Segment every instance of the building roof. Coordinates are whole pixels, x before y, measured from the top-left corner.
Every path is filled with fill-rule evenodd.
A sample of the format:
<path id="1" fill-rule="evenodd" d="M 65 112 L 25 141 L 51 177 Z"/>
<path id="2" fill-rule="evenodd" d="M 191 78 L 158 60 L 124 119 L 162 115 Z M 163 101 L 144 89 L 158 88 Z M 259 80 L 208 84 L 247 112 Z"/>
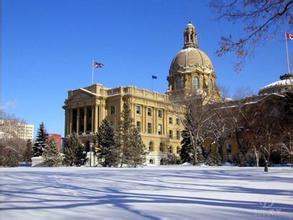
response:
<path id="1" fill-rule="evenodd" d="M 293 84 L 293 74 L 286 74 L 281 76 L 280 75 L 280 80 L 274 82 L 267 85 L 260 89 L 259 93 L 261 94 L 268 93 L 271 91 L 277 92 L 281 89 L 286 89 L 287 91 L 292 90 Z M 277 91 L 274 91 L 275 90 Z"/>
<path id="2" fill-rule="evenodd" d="M 210 73 L 214 72 L 213 66 L 211 61 L 207 54 L 201 50 L 199 48 L 198 43 L 197 32 L 194 26 L 191 22 L 189 22 L 186 27 L 185 31 L 184 32 L 184 44 L 183 49 L 180 50 L 172 61 L 170 68 L 170 74 L 175 73 L 180 73 L 193 72 L 197 70 L 202 71 L 200 72 Z"/>
<path id="3" fill-rule="evenodd" d="M 173 72 L 191 72 L 197 70 L 203 71 L 206 72 L 213 72 L 213 66 L 211 61 L 207 54 L 198 48 L 191 47 L 187 47 L 189 48 L 182 49 L 177 53 L 171 64 L 170 69 L 170 73 Z"/>

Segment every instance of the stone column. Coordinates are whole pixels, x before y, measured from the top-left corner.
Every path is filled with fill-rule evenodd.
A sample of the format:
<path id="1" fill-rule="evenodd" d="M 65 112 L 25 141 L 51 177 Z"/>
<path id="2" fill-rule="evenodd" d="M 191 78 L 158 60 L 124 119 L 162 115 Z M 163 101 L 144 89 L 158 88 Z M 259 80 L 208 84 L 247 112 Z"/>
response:
<path id="1" fill-rule="evenodd" d="M 164 116 L 163 114 L 163 125 L 164 123 L 163 130 L 163 134 L 166 135 L 167 133 L 167 124 L 168 126 L 167 121 L 167 110 L 164 109 L 163 112 Z"/>
<path id="2" fill-rule="evenodd" d="M 101 125 L 102 121 L 105 117 L 105 105 L 103 102 L 99 107 L 99 127 Z"/>
<path id="3" fill-rule="evenodd" d="M 77 121 L 76 119 L 77 123 L 76 127 L 77 125 L 76 132 L 78 135 L 79 133 L 79 120 L 80 114 L 80 110 L 81 109 L 77 108 Z"/>
<path id="4" fill-rule="evenodd" d="M 94 108 L 94 113 L 95 111 L 94 118 L 94 132 L 96 133 L 98 129 L 98 107 L 99 109 L 98 105 L 95 105 Z"/>
<path id="5" fill-rule="evenodd" d="M 147 107 L 145 106 L 143 106 L 142 109 L 144 113 L 143 120 L 143 129 L 146 134 L 147 132 L 147 116 L 148 118 L 147 113 Z"/>
<path id="6" fill-rule="evenodd" d="M 87 122 L 87 107 L 84 107 L 84 116 L 83 120 L 84 128 L 83 132 L 85 133 L 86 132 Z"/>
<path id="7" fill-rule="evenodd" d="M 68 109 L 69 111 L 69 133 L 67 134 L 72 134 L 72 125 L 73 117 L 72 119 L 73 115 L 72 111 L 73 113 L 72 109 Z"/>
<path id="8" fill-rule="evenodd" d="M 95 112 L 94 111 L 94 106 L 91 106 L 91 132 L 95 132 L 94 129 L 94 116 Z"/>
<path id="9" fill-rule="evenodd" d="M 153 132 L 156 136 L 157 134 L 157 109 L 155 108 L 153 108 Z"/>
<path id="10" fill-rule="evenodd" d="M 68 110 L 66 107 L 65 112 L 65 122 L 64 131 L 64 135 L 66 138 L 68 131 Z"/>

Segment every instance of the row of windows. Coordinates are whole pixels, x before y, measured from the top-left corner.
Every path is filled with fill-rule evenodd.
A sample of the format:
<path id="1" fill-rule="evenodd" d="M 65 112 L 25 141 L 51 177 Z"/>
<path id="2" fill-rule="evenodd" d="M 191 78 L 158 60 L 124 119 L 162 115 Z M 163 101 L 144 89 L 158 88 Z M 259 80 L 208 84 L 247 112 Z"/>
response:
<path id="1" fill-rule="evenodd" d="M 137 105 L 136 108 L 136 112 L 137 114 L 141 114 L 142 110 L 142 106 L 141 105 Z M 153 111 L 151 107 L 148 107 L 147 110 L 147 114 L 148 116 L 152 116 L 153 115 Z M 158 109 L 158 116 L 159 118 L 163 118 L 163 111 L 162 109 Z"/>
<path id="2" fill-rule="evenodd" d="M 153 133 L 152 128 L 152 123 L 147 123 L 147 132 L 148 134 L 152 134 Z M 163 133 L 163 128 L 162 124 L 158 124 L 158 135 L 162 135 Z M 136 122 L 136 126 L 139 132 L 141 132 L 141 123 L 142 122 L 138 121 Z M 176 139 L 178 139 L 179 141 L 180 137 L 180 131 L 176 131 Z M 169 137 L 172 138 L 173 138 L 173 130 L 169 130 Z"/>
<path id="3" fill-rule="evenodd" d="M 110 114 L 113 115 L 114 115 L 116 111 L 115 110 L 115 106 L 111 106 L 110 109 Z M 138 105 L 136 107 L 136 112 L 137 114 L 141 114 L 141 107 L 142 106 Z M 158 117 L 161 118 L 163 117 L 163 112 L 160 108 L 158 111 Z M 147 112 L 148 116 L 152 116 L 152 108 L 147 108 Z M 169 124 L 173 124 L 173 118 L 171 117 L 169 117 Z M 180 123 L 180 122 L 179 118 L 176 118 L 176 124 L 179 125 Z"/>
<path id="4" fill-rule="evenodd" d="M 183 89 L 184 85 L 183 84 L 183 79 L 181 78 L 177 78 L 175 81 L 175 89 Z M 196 77 L 194 77 L 192 81 L 193 81 L 193 86 L 195 90 L 198 90 L 199 88 L 199 79 Z M 211 79 L 210 78 L 208 82 L 205 82 L 211 86 L 209 87 L 214 87 L 214 81 Z"/>

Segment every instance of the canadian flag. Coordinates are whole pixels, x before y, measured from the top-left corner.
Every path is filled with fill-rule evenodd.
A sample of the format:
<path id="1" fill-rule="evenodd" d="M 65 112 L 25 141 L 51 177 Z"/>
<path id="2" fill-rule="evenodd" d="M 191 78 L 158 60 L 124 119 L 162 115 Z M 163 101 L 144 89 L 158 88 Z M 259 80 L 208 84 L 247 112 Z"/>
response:
<path id="1" fill-rule="evenodd" d="M 293 40 L 293 33 L 286 33 L 286 38 L 289 40 Z"/>

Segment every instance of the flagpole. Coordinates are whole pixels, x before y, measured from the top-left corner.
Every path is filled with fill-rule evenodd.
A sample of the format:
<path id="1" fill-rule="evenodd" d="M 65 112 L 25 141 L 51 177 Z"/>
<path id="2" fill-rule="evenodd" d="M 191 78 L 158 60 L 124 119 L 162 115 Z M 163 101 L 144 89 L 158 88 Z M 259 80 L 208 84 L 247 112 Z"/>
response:
<path id="1" fill-rule="evenodd" d="M 92 59 L 91 67 L 92 69 L 91 68 L 92 76 L 92 80 L 91 84 L 94 84 L 94 59 Z"/>
<path id="2" fill-rule="evenodd" d="M 288 47 L 288 43 L 287 34 L 285 31 L 285 35 L 286 49 L 286 53 L 287 61 L 288 73 L 290 73 L 290 67 L 289 58 Z"/>

